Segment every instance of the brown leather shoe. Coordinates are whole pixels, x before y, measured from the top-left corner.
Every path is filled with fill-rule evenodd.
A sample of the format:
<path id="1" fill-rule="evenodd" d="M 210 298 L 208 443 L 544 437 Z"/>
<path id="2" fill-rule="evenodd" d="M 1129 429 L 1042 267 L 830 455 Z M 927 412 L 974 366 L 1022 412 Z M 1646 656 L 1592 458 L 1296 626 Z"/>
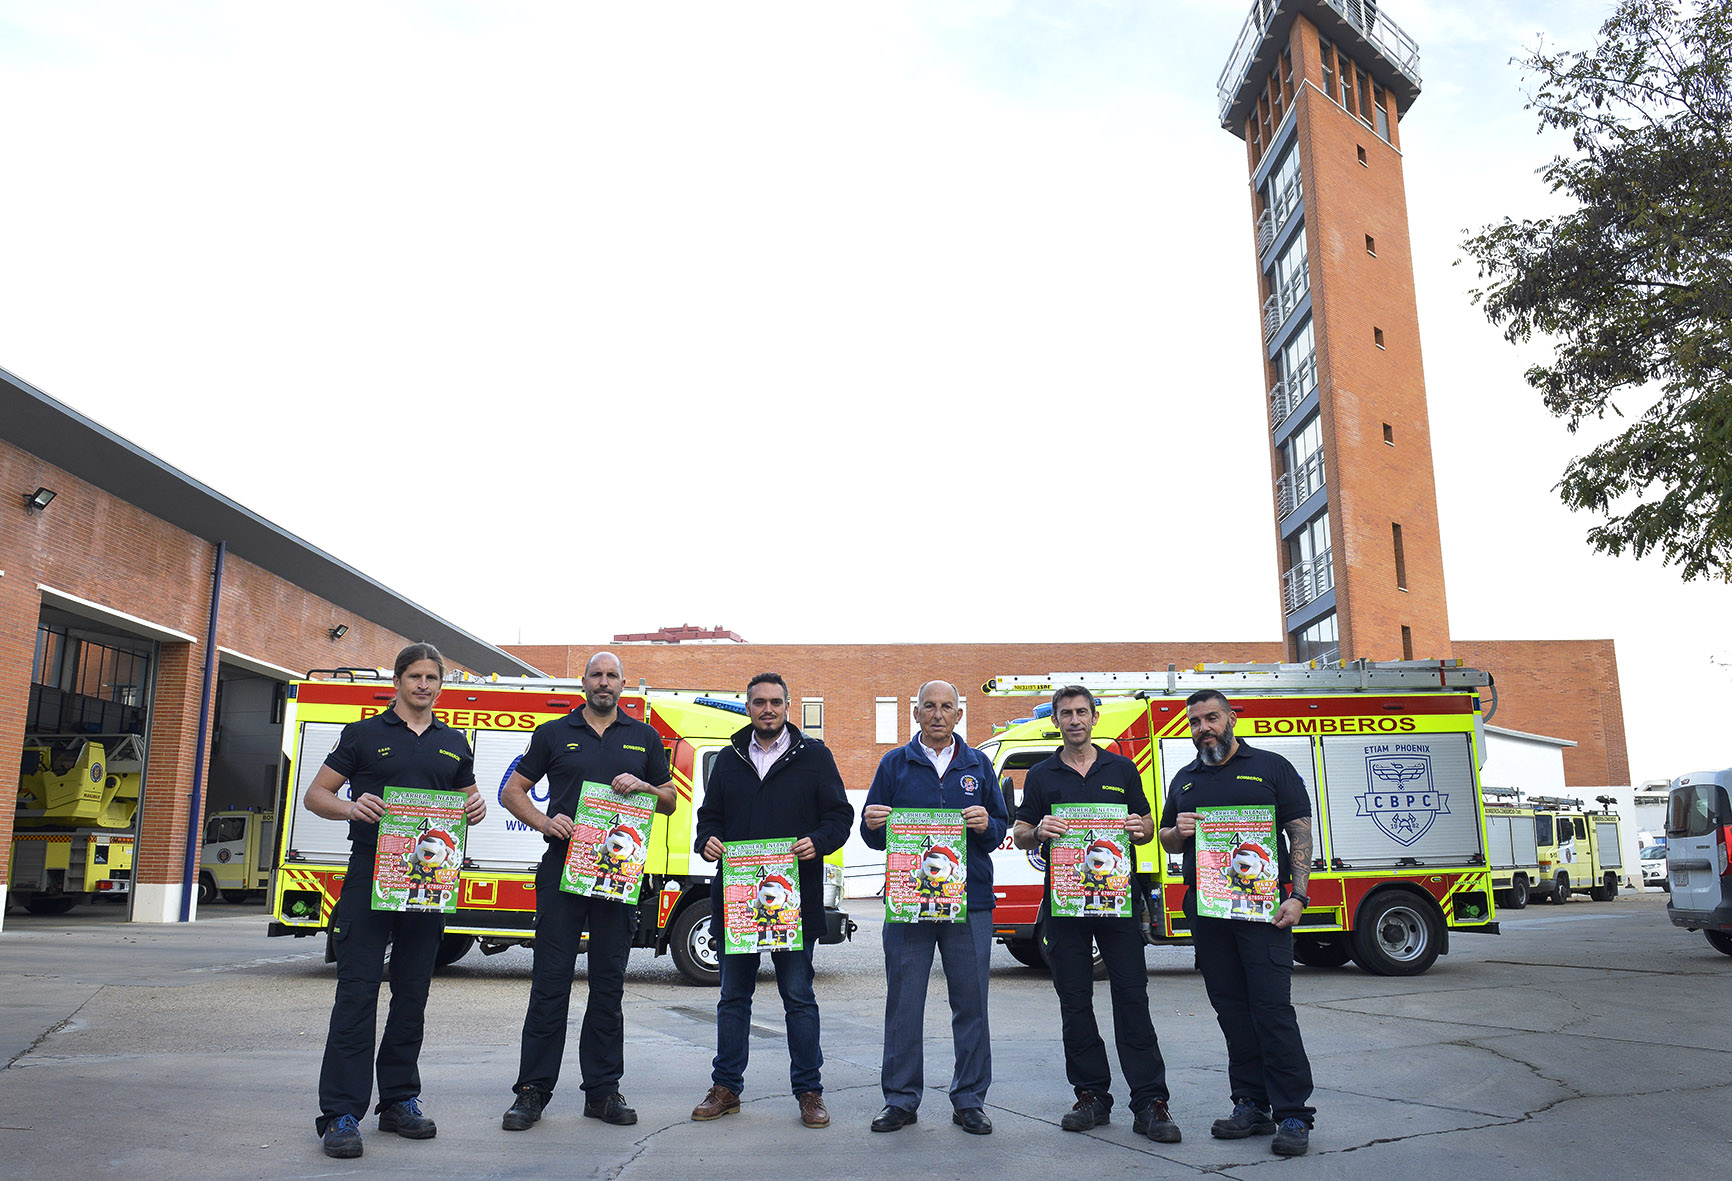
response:
<path id="1" fill-rule="evenodd" d="M 797 1097 L 800 1109 L 801 1121 L 807 1128 L 823 1128 L 829 1126 L 830 1118 L 820 1092 L 804 1092 Z"/>
<path id="2" fill-rule="evenodd" d="M 718 1084 L 711 1086 L 704 1099 L 691 1113 L 691 1119 L 695 1121 L 708 1121 L 739 1112 L 740 1104 L 738 1095 L 728 1088 Z"/>

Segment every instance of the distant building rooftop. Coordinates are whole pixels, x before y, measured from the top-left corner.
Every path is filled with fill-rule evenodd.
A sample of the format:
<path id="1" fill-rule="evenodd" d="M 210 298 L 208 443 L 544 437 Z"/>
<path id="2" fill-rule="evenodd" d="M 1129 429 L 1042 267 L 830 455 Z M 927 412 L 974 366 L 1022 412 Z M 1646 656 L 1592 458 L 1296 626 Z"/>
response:
<path id="1" fill-rule="evenodd" d="M 654 632 L 619 634 L 612 636 L 615 644 L 629 643 L 677 644 L 682 643 L 746 643 L 744 637 L 719 625 L 712 628 L 703 628 L 688 624 L 684 624 L 674 627 L 664 627 Z"/>

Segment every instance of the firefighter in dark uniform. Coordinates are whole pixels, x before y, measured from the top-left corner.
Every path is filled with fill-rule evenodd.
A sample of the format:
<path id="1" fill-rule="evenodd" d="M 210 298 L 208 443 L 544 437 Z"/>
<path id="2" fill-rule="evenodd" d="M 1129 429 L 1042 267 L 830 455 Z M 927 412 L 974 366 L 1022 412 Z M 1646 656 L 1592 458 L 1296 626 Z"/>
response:
<path id="1" fill-rule="evenodd" d="M 482 820 L 487 808 L 476 788 L 471 750 L 463 734 L 438 720 L 431 711 L 443 685 L 444 661 L 432 644 L 413 644 L 399 652 L 394 665 L 395 700 L 388 710 L 344 727 L 336 746 L 305 791 L 305 807 L 322 818 L 348 822 L 352 852 L 329 934 L 338 967 L 338 980 L 319 1084 L 321 1112 L 314 1124 L 328 1156 L 360 1157 L 363 1146 L 358 1126 L 371 1098 L 377 999 L 388 941 L 391 945 L 391 1002 L 377 1053 L 380 1129 L 417 1140 L 436 1135 L 436 1124 L 420 1110 L 418 1056 L 423 1038 L 425 1005 L 445 922 L 442 914 L 374 911 L 371 902 L 379 822 L 384 813 L 384 788 L 463 791 L 469 824 Z M 348 782 L 348 799 L 336 794 Z"/>
<path id="2" fill-rule="evenodd" d="M 1309 900 L 1305 892 L 1313 856 L 1311 804 L 1303 782 L 1288 760 L 1272 752 L 1254 749 L 1234 737 L 1235 714 L 1225 696 L 1209 688 L 1187 697 L 1187 720 L 1200 757 L 1172 776 L 1157 838 L 1167 851 L 1184 854 L 1185 910 L 1191 921 L 1196 959 L 1228 1047 L 1233 1114 L 1212 1124 L 1211 1135 L 1228 1140 L 1273 1133 L 1272 1150 L 1285 1157 L 1305 1154 L 1315 1111 L 1308 1103 L 1314 1084 L 1291 999 L 1293 929 Z M 1199 809 L 1211 807 L 1268 807 L 1274 811 L 1278 842 L 1279 884 L 1284 898 L 1271 923 L 1197 916 L 1195 832 Z"/>
<path id="3" fill-rule="evenodd" d="M 1063 1130 L 1084 1131 L 1109 1121 L 1112 1104 L 1110 1066 L 1093 1010 L 1093 947 L 1098 945 L 1108 972 L 1117 1054 L 1129 1093 L 1134 1132 L 1161 1143 L 1179 1143 L 1182 1133 L 1171 1117 L 1165 1066 L 1149 1011 L 1144 936 L 1141 928 L 1138 879 L 1133 867 L 1129 893 L 1135 907 L 1126 917 L 1061 917 L 1046 913 L 1047 956 L 1059 1002 L 1067 1078 L 1076 1094 L 1075 1106 L 1059 1121 Z M 1127 831 L 1133 843 L 1149 839 L 1153 827 L 1140 773 L 1131 759 L 1095 746 L 1091 738 L 1097 717 L 1093 695 L 1081 685 L 1067 685 L 1052 694 L 1052 716 L 1065 742 L 1060 751 L 1027 772 L 1012 841 L 1022 850 L 1042 852 L 1050 866 L 1050 840 L 1069 831 L 1067 821 L 1052 814 L 1053 805 L 1075 803 L 1124 805 L 1127 810 Z"/>
<path id="4" fill-rule="evenodd" d="M 648 790 L 657 796 L 657 812 L 672 816 L 678 800 L 660 737 L 653 726 L 620 713 L 617 707 L 624 677 L 621 662 L 610 652 L 591 656 L 583 678 L 585 705 L 536 729 L 528 749 L 502 789 L 501 802 L 517 819 L 544 835 L 548 846 L 535 875 L 537 907 L 531 992 L 524 1021 L 516 1099 L 501 1120 L 504 1130 L 525 1131 L 538 1121 L 557 1084 L 564 1051 L 576 957 L 586 927 L 588 992 L 578 1052 L 586 1116 L 621 1125 L 635 1124 L 637 1116 L 618 1091 L 624 1068 L 623 999 L 625 972 L 636 924 L 636 911 L 624 902 L 571 894 L 558 888 L 574 828 L 572 821 L 585 782 L 605 784 L 621 794 Z M 538 809 L 528 793 L 544 776 L 550 786 L 546 813 Z"/>

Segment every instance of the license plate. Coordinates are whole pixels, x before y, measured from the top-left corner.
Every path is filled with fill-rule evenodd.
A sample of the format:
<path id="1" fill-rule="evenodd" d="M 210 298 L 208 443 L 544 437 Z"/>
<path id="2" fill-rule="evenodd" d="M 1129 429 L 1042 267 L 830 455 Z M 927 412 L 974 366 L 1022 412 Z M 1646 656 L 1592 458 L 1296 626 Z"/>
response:
<path id="1" fill-rule="evenodd" d="M 1673 884 L 1677 886 L 1687 885 L 1689 880 L 1687 872 L 1682 870 L 1675 870 L 1672 872 Z"/>

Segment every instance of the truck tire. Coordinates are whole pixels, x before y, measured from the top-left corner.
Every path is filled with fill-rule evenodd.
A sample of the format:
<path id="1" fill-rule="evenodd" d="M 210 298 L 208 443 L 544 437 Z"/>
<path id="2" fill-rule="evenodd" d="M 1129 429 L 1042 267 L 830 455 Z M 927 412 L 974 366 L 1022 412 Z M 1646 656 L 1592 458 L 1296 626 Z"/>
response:
<path id="1" fill-rule="evenodd" d="M 1351 958 L 1351 946 L 1346 935 L 1294 935 L 1294 958 L 1297 963 L 1310 967 L 1327 968 L 1337 968 L 1346 965 Z"/>
<path id="2" fill-rule="evenodd" d="M 1559 873 L 1556 877 L 1553 891 L 1549 900 L 1556 905 L 1562 905 L 1568 902 L 1570 895 L 1570 883 L 1567 873 Z"/>
<path id="3" fill-rule="evenodd" d="M 459 934 L 446 934 L 442 936 L 435 963 L 436 969 L 447 967 L 462 958 L 475 944 L 475 936 Z"/>
<path id="4" fill-rule="evenodd" d="M 199 875 L 197 902 L 201 904 L 214 902 L 219 892 L 218 888 L 214 879 L 210 873 L 206 872 Z"/>
<path id="5" fill-rule="evenodd" d="M 56 916 L 68 913 L 83 899 L 80 895 L 35 896 L 25 902 L 25 909 L 33 915 L 46 916 Z"/>
<path id="6" fill-rule="evenodd" d="M 1387 891 L 1373 896 L 1360 908 L 1352 935 L 1353 959 L 1369 974 L 1392 976 L 1413 976 L 1427 971 L 1439 955 L 1441 944 L 1439 921 L 1430 902 L 1404 891 Z"/>
<path id="7" fill-rule="evenodd" d="M 1004 945 L 1011 956 L 1018 962 L 1026 967 L 1042 971 L 1046 971 L 1046 964 L 1038 945 L 1034 939 L 1007 939 Z"/>
<path id="8" fill-rule="evenodd" d="M 1517 874 L 1514 878 L 1508 894 L 1508 907 L 1512 910 L 1520 910 L 1525 909 L 1529 901 L 1529 885 L 1526 876 Z"/>
<path id="9" fill-rule="evenodd" d="M 1707 940 L 1715 949 L 1728 956 L 1732 956 L 1732 935 L 1725 932 L 1709 930 L 1705 932 Z"/>
<path id="10" fill-rule="evenodd" d="M 1599 887 L 1590 890 L 1590 896 L 1593 901 L 1600 902 L 1612 901 L 1617 897 L 1618 885 L 1616 875 L 1608 871 L 1604 876 L 1603 884 Z"/>
<path id="11" fill-rule="evenodd" d="M 243 889 L 227 889 L 222 891 L 223 898 L 227 903 L 238 905 L 251 901 L 255 892 Z"/>
<path id="12" fill-rule="evenodd" d="M 669 948 L 678 971 L 691 983 L 707 986 L 719 986 L 721 946 L 711 928 L 711 909 L 707 898 L 701 898 L 686 906 L 674 920 L 670 933 Z"/>

